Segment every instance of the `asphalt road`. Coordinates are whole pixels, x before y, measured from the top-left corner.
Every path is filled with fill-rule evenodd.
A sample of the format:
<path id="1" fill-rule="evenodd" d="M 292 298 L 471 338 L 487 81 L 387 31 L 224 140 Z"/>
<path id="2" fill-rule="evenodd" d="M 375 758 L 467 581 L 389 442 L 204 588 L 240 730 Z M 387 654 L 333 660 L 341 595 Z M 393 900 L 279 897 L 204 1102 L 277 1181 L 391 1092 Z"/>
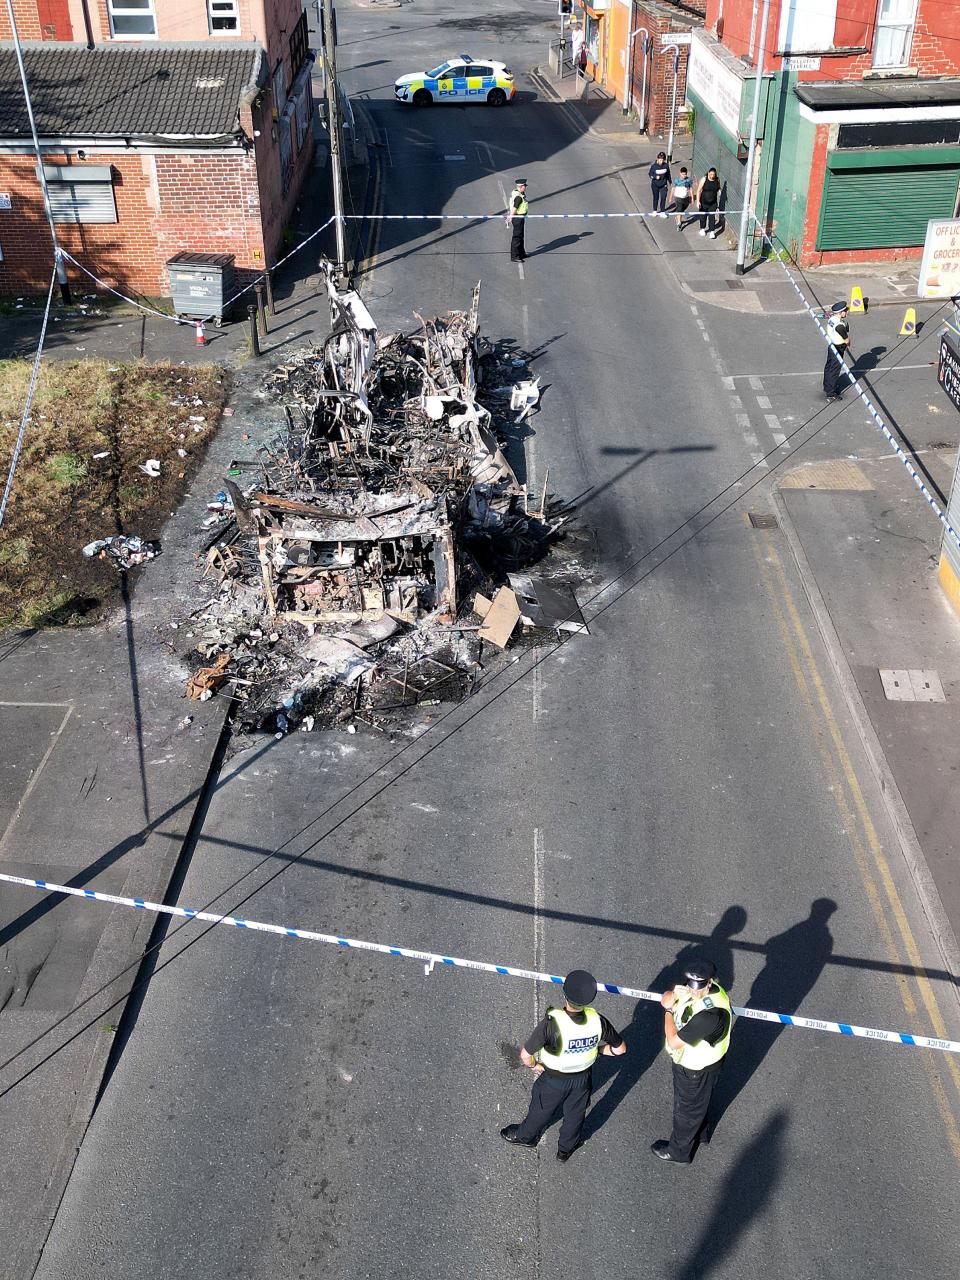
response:
<path id="1" fill-rule="evenodd" d="M 744 509 L 766 510 L 762 488 L 687 541 L 671 533 L 750 468 L 752 448 L 735 427 L 701 329 L 643 225 L 614 222 L 559 232 L 532 227 L 524 276 L 508 260 L 504 226 L 386 224 L 364 290 L 384 328 L 466 301 L 481 276 L 483 331 L 534 353 L 546 395 L 525 444 L 528 479 L 579 501 L 594 546 L 591 631 L 514 684 L 530 657 L 353 792 L 401 746 L 361 735 L 297 736 L 234 759 L 225 770 L 179 900 L 199 905 L 270 855 L 245 888 L 286 867 L 239 912 L 255 918 L 558 972 L 584 965 L 602 978 L 660 989 L 692 947 L 711 953 L 736 1002 L 883 1027 L 959 1031 L 956 1003 L 802 596 L 782 533 L 750 527 Z M 725 1110 L 713 1144 L 688 1167 L 663 1167 L 648 1145 L 668 1132 L 669 1088 L 654 1008 L 607 996 L 600 1008 L 626 1030 L 630 1051 L 613 1076 L 602 1065 L 586 1146 L 561 1167 L 551 1130 L 535 1153 L 505 1147 L 497 1130 L 523 1114 L 530 1083 L 515 1057 L 547 994 L 521 981 L 442 969 L 428 976 L 415 964 L 219 928 L 156 974 L 88 1132 L 37 1275 L 46 1280 L 116 1277 L 476 1277 L 481 1280 L 565 1274 L 699 1278 L 943 1276 L 955 1271 L 958 1092 L 947 1061 L 927 1052 L 740 1023 L 720 1091 Z M 381 130 L 385 211 L 492 211 L 518 170 L 527 174 L 535 210 L 620 211 L 634 207 L 616 170 L 637 156 L 578 133 L 563 109 L 529 96 L 508 109 L 399 110 L 390 99 L 393 76 L 448 52 L 507 53 L 518 72 L 540 59 L 552 4 L 485 3 L 476 22 L 458 4 L 422 0 L 398 10 L 340 9 L 341 62 Z M 709 338 L 748 372 L 777 336 L 720 313 L 705 318 Z M 163 950 L 174 958 L 193 925 Z"/>

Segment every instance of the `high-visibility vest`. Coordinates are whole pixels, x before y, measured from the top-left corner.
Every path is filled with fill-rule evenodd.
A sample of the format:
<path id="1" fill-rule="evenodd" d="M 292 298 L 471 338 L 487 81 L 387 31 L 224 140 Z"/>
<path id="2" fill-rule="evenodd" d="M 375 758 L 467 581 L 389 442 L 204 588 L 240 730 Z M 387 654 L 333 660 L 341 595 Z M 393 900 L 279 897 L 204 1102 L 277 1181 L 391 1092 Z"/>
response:
<path id="1" fill-rule="evenodd" d="M 665 1045 L 666 1051 L 674 1062 L 690 1070 L 701 1070 L 718 1062 L 724 1057 L 728 1049 L 732 1027 L 732 1017 L 729 996 L 720 986 L 714 983 L 704 995 L 691 992 L 679 1000 L 672 1010 L 675 1025 L 678 1032 L 698 1013 L 707 1009 L 721 1009 L 727 1012 L 727 1025 L 726 1032 L 717 1043 L 713 1044 L 706 1040 L 699 1041 L 694 1044 L 682 1044 L 679 1049 L 673 1049 L 669 1044 Z"/>
<path id="2" fill-rule="evenodd" d="M 560 1044 L 556 1054 L 544 1048 L 539 1051 L 538 1060 L 544 1066 L 554 1071 L 566 1074 L 578 1073 L 587 1070 L 598 1056 L 602 1031 L 601 1018 L 594 1008 L 588 1006 L 582 1011 L 586 1016 L 585 1022 L 578 1025 L 564 1009 L 549 1008 L 546 1015 L 554 1021 L 558 1032 Z"/>
<path id="3" fill-rule="evenodd" d="M 511 193 L 510 202 L 510 207 L 514 217 L 525 217 L 528 211 L 529 205 L 524 195 L 515 187 Z M 519 198 L 520 202 L 519 207 L 515 206 L 515 200 Z"/>

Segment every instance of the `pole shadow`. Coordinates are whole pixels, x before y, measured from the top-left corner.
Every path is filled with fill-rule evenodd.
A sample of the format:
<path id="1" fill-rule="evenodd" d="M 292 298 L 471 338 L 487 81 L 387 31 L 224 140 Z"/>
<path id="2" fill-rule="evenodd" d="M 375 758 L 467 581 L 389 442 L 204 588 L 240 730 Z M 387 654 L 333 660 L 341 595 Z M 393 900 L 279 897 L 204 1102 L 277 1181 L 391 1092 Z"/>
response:
<path id="1" fill-rule="evenodd" d="M 619 1058 L 600 1057 L 594 1068 L 594 1085 L 597 1090 L 609 1080 L 610 1084 L 603 1096 L 588 1113 L 584 1130 L 585 1141 L 600 1130 L 644 1074 L 655 1062 L 663 1049 L 663 1012 L 659 1005 L 646 1000 L 637 1000 L 631 1023 L 621 1032 L 628 1048 L 626 1055 Z M 662 991 L 673 987 L 683 976 L 684 967 L 693 959 L 706 956 L 716 964 L 718 980 L 727 991 L 732 986 L 734 975 L 733 937 L 742 932 L 747 922 L 747 912 L 741 905 L 734 905 L 727 908 L 709 936 L 698 942 L 684 946 L 673 960 L 662 969 L 651 982 L 650 990 Z"/>
<path id="2" fill-rule="evenodd" d="M 674 1280 L 702 1280 L 723 1268 L 729 1269 L 733 1248 L 752 1220 L 760 1216 L 774 1196 L 782 1175 L 784 1160 L 784 1143 L 788 1120 L 787 1112 L 781 1109 L 768 1119 L 758 1134 L 741 1153 L 724 1183 L 712 1212 L 686 1259 L 674 1274 Z"/>
<path id="3" fill-rule="evenodd" d="M 835 900 L 819 897 L 813 902 L 807 919 L 772 937 L 764 945 L 765 963 L 751 987 L 746 1006 L 777 1012 L 794 1013 L 816 984 L 824 967 L 831 961 L 834 942 L 828 924 L 830 916 L 838 909 Z M 780 1036 L 788 1027 L 749 1019 L 740 1019 L 735 1026 L 729 1051 L 715 1089 L 711 1108 L 715 1130 L 728 1108 L 747 1087 Z"/>

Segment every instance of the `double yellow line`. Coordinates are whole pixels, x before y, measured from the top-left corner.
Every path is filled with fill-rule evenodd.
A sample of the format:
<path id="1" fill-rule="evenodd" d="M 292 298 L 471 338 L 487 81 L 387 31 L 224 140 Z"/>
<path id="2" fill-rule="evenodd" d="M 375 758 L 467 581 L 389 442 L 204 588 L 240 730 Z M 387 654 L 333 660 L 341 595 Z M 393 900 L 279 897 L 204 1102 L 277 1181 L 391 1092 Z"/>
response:
<path id="1" fill-rule="evenodd" d="M 889 960 L 895 967 L 896 981 L 905 1012 L 912 1019 L 918 1011 L 913 985 L 901 971 L 904 952 L 915 973 L 914 982 L 936 1038 L 948 1038 L 947 1028 L 930 981 L 925 975 L 921 956 L 843 737 L 772 534 L 764 531 L 753 545 L 762 580 L 800 693 L 810 718 L 825 777 L 833 796 Z M 960 1064 L 949 1054 L 934 1056 L 932 1051 L 908 1050 L 920 1054 L 928 1071 L 931 1086 L 954 1156 L 960 1164 L 960 1131 L 956 1105 L 960 1098 Z M 956 1098 L 948 1098 L 938 1067 L 943 1063 L 956 1091 Z"/>

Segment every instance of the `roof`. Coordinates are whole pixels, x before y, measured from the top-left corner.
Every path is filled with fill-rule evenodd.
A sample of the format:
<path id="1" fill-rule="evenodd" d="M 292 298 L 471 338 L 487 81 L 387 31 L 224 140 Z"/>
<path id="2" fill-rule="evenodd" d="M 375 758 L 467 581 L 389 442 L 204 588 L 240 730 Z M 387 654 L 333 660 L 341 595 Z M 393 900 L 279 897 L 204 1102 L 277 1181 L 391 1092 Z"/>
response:
<path id="1" fill-rule="evenodd" d="M 47 42 L 22 45 L 38 133 L 43 138 L 115 137 L 214 138 L 235 133 L 238 107 L 244 89 L 259 82 L 263 54 L 258 44 L 180 43 L 111 44 L 89 49 L 79 44 Z M 0 41 L 0 139 L 30 138 L 30 130 L 13 43 Z"/>
<path id="2" fill-rule="evenodd" d="M 800 82 L 795 87 L 795 92 L 800 101 L 815 111 L 848 108 L 892 108 L 908 106 L 941 106 L 960 105 L 960 79 L 890 79 L 881 81 L 821 82 Z"/>

